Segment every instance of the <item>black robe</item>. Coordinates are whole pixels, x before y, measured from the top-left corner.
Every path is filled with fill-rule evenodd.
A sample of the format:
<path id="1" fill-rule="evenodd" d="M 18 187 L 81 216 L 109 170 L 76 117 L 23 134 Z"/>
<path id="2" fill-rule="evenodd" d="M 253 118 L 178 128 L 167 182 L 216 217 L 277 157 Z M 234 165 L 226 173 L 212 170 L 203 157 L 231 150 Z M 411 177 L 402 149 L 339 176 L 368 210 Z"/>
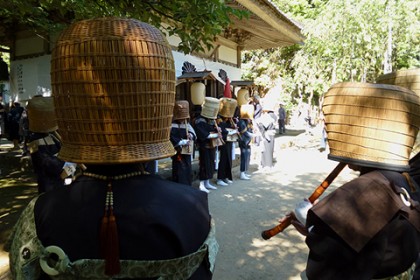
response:
<path id="1" fill-rule="evenodd" d="M 232 180 L 232 156 L 233 158 L 232 151 L 234 142 L 231 142 L 227 141 L 227 136 L 228 132 L 226 128 L 233 128 L 229 120 L 219 123 L 219 125 L 220 129 L 221 127 L 224 144 L 218 147 L 219 153 L 220 153 L 220 157 L 218 166 L 217 177 L 219 179 L 227 179 Z"/>
<path id="2" fill-rule="evenodd" d="M 36 174 L 38 186 L 38 192 L 41 193 L 59 188 L 64 186 L 64 180 L 60 176 L 64 166 L 65 162 L 57 158 L 57 155 L 61 147 L 61 144 L 58 139 L 54 136 L 47 133 L 32 133 L 29 138 L 28 145 L 31 146 L 31 142 L 38 141 L 39 143 L 37 150 L 31 153 L 31 159 L 34 170 Z M 47 137 L 51 140 L 46 142 L 46 137 Z"/>
<path id="3" fill-rule="evenodd" d="M 195 121 L 194 129 L 196 133 L 197 137 L 197 143 L 199 147 L 199 180 L 207 180 L 212 179 L 215 171 L 215 150 L 217 149 L 211 147 L 211 139 L 208 139 L 209 134 L 217 132 L 215 125 L 215 120 L 211 120 L 200 116 Z"/>
<path id="4" fill-rule="evenodd" d="M 112 181 L 114 209 L 118 231 L 120 254 L 120 260 L 156 260 L 176 258 L 195 252 L 203 243 L 209 233 L 211 217 L 209 213 L 207 194 L 189 186 L 165 180 L 156 175 L 140 175 L 125 179 Z M 37 234 L 44 247 L 52 245 L 60 246 L 72 262 L 81 259 L 101 259 L 100 253 L 99 230 L 104 211 L 106 193 L 108 182 L 94 178 L 81 176 L 68 187 L 41 195 L 35 205 L 35 219 Z M 94 173 L 100 170 L 109 176 L 112 171 L 117 174 L 123 170 L 125 174 L 132 172 L 134 168 L 129 165 L 121 165 L 118 170 L 118 166 L 99 166 Z M 212 274 L 208 268 L 206 257 L 200 266 L 190 279 L 212 279 Z M 93 172 L 88 165 L 87 171 Z"/>
<path id="5" fill-rule="evenodd" d="M 195 141 L 196 139 L 195 131 L 193 129 L 190 125 L 186 129 L 185 124 L 181 124 L 173 123 L 171 129 L 170 136 L 170 140 L 177 152 L 172 158 L 172 181 L 180 183 L 190 185 L 192 185 L 192 155 L 186 154 L 181 154 L 182 147 L 177 144 L 183 139 L 187 139 L 187 130 L 192 137 L 191 141 Z"/>
<path id="6" fill-rule="evenodd" d="M 391 171 L 373 171 L 361 176 L 342 186 L 313 206 L 308 213 L 307 226 L 310 230 L 306 242 L 310 250 L 307 264 L 306 273 L 309 279 L 344 279 L 361 279 L 384 278 L 397 275 L 407 270 L 416 260 L 419 252 L 420 244 L 420 217 L 419 210 L 405 208 L 400 198 L 394 191 L 392 186 L 403 187 L 409 191 L 409 187 L 404 177 L 399 173 Z"/>
<path id="7" fill-rule="evenodd" d="M 238 140 L 241 155 L 240 162 L 240 172 L 244 172 L 248 171 L 250 162 L 251 150 L 252 133 L 253 133 L 251 126 L 251 120 L 245 119 L 240 119 L 238 122 L 238 129 L 240 133 L 241 136 Z"/>

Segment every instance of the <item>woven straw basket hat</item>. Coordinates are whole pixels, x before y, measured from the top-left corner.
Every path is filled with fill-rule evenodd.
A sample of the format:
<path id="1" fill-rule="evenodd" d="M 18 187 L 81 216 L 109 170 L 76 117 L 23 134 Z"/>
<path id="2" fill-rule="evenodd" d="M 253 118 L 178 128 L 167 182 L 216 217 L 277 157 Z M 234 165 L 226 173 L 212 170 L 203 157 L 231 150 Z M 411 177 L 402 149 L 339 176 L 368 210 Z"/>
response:
<path id="1" fill-rule="evenodd" d="M 254 115 L 255 107 L 251 104 L 240 105 L 240 117 L 243 119 L 253 119 Z"/>
<path id="2" fill-rule="evenodd" d="M 176 120 L 188 119 L 190 118 L 189 111 L 189 102 L 186 100 L 180 100 L 175 102 L 173 119 Z"/>
<path id="3" fill-rule="evenodd" d="M 51 71 L 52 87 L 59 129 L 62 136 L 62 147 L 58 158 L 72 162 L 103 164 L 143 162 L 172 156 L 175 152 L 169 139 L 175 100 L 175 69 L 171 48 L 165 37 L 157 28 L 133 19 L 113 18 L 100 18 L 77 22 L 65 30 L 59 37 L 52 53 Z"/>
<path id="4" fill-rule="evenodd" d="M 407 88 L 415 92 L 420 96 L 420 67 L 415 69 L 403 70 L 399 70 L 394 72 L 382 75 L 378 77 L 376 82 L 379 84 L 388 84 L 395 85 Z"/>
<path id="5" fill-rule="evenodd" d="M 212 97 L 206 97 L 202 106 L 202 108 L 201 115 L 209 119 L 216 119 L 219 111 L 220 101 L 219 99 Z"/>
<path id="6" fill-rule="evenodd" d="M 27 108 L 29 124 L 29 129 L 31 132 L 42 133 L 47 133 L 55 131 L 58 129 L 53 100 L 53 98 L 51 97 L 36 96 L 31 99 L 28 102 Z"/>
<path id="7" fill-rule="evenodd" d="M 326 93 L 322 110 L 324 114 L 330 152 L 329 159 L 364 166 L 399 171 L 406 171 L 409 167 L 408 162 L 420 125 L 420 98 L 412 91 L 402 87 L 390 85 L 362 83 L 348 83 L 334 84 Z"/>
<path id="8" fill-rule="evenodd" d="M 395 85 L 410 89 L 420 96 L 420 68 L 415 68 L 417 69 L 401 70 L 379 76 L 376 81 L 379 84 L 388 84 Z M 414 155 L 420 152 L 420 132 L 417 136 L 416 141 L 413 148 L 412 155 Z"/>
<path id="9" fill-rule="evenodd" d="M 224 97 L 225 98 L 221 98 L 220 101 L 219 113 L 222 117 L 231 118 L 233 117 L 238 103 L 236 102 L 238 101 L 232 98 L 228 98 Z"/>

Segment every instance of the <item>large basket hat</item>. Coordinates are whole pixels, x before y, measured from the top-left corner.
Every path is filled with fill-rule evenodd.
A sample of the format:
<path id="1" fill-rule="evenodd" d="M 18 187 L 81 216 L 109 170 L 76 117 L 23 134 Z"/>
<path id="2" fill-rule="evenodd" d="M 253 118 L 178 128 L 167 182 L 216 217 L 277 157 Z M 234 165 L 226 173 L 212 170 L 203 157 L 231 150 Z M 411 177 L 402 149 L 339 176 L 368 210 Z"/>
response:
<path id="1" fill-rule="evenodd" d="M 390 73 L 379 76 L 376 81 L 379 84 L 388 84 L 395 85 L 407 88 L 415 92 L 420 96 L 420 68 L 415 68 L 417 69 L 404 70 L 400 70 Z"/>
<path id="2" fill-rule="evenodd" d="M 379 84 L 388 84 L 395 85 L 407 88 L 413 91 L 420 96 L 420 68 L 415 68 L 417 69 L 400 70 L 379 76 L 376 81 Z M 412 155 L 416 154 L 420 152 L 420 134 L 418 134 L 413 148 Z"/>
<path id="3" fill-rule="evenodd" d="M 220 101 L 219 99 L 212 97 L 206 97 L 202 106 L 201 115 L 209 119 L 216 119 L 219 111 Z"/>
<path id="4" fill-rule="evenodd" d="M 188 119 L 190 118 L 189 109 L 189 102 L 186 100 L 180 100 L 175 102 L 173 119 L 176 120 Z"/>
<path id="5" fill-rule="evenodd" d="M 231 118 L 233 117 L 237 106 L 237 100 L 230 98 L 224 97 L 220 99 L 219 115 L 223 116 L 221 117 Z"/>
<path id="6" fill-rule="evenodd" d="M 51 97 L 35 96 L 28 101 L 27 109 L 29 124 L 29 129 L 31 132 L 42 133 L 47 133 L 52 132 L 57 130 L 58 128 L 55 112 L 53 98 Z"/>
<path id="7" fill-rule="evenodd" d="M 112 18 L 101 18 L 75 22 L 60 35 L 52 53 L 51 71 L 52 87 L 58 124 L 62 138 L 62 147 L 58 157 L 66 161 L 99 164 L 143 162 L 172 156 L 175 152 L 169 138 L 175 100 L 175 69 L 171 48 L 165 37 L 157 28 L 134 19 Z"/>
<path id="8" fill-rule="evenodd" d="M 333 85 L 326 93 L 322 110 L 325 117 L 325 122 L 330 150 L 329 159 L 364 166 L 399 171 L 405 171 L 409 169 L 408 161 L 420 124 L 420 98 L 412 91 L 403 87 L 382 84 L 354 83 L 347 82 Z"/>
<path id="9" fill-rule="evenodd" d="M 241 106 L 248 103 L 250 98 L 249 91 L 248 89 L 243 88 L 239 90 L 237 94 L 237 101 L 239 106 Z"/>
<path id="10" fill-rule="evenodd" d="M 245 119 L 253 119 L 255 110 L 254 105 L 250 104 L 240 105 L 240 118 Z"/>

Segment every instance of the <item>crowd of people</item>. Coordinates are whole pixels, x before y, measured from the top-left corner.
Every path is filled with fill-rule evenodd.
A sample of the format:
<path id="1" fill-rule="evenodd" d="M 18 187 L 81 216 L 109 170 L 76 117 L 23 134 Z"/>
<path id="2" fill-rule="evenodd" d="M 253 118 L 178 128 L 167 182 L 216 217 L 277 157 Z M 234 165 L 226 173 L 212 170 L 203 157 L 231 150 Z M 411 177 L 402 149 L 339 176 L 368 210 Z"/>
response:
<path id="1" fill-rule="evenodd" d="M 191 117 L 190 105 L 187 100 L 178 100 L 174 106 L 173 119 L 170 135 L 170 140 L 176 152 L 172 158 L 172 174 L 171 179 L 176 182 L 193 186 L 193 176 L 192 161 L 197 155 L 199 159 L 199 189 L 207 193 L 211 190 L 216 190 L 218 186 L 227 186 L 233 183 L 235 177 L 241 180 L 251 180 L 249 169 L 251 158 L 251 147 L 255 147 L 258 168 L 267 170 L 273 167 L 274 163 L 273 159 L 276 123 L 279 119 L 279 134 L 285 133 L 284 121 L 286 114 L 282 104 L 277 115 L 274 108 L 270 102 L 263 108 L 261 104 L 259 94 L 249 98 L 248 103 L 238 106 L 236 99 L 205 97 L 206 102 L 201 106 L 198 115 Z M 46 172 L 38 168 L 37 158 L 38 144 L 43 139 L 41 151 L 47 148 L 46 153 L 50 156 L 57 155 L 61 145 L 57 124 L 51 124 L 53 106 L 51 98 L 38 98 L 42 95 L 36 95 L 23 107 L 20 102 L 14 102 L 10 109 L 6 111 L 4 104 L 0 102 L 0 137 L 5 138 L 13 142 L 13 150 L 21 150 L 23 156 L 31 156 L 36 174 L 40 172 Z M 240 149 L 240 171 L 239 176 L 234 176 L 232 171 L 236 148 Z M 158 173 L 158 160 L 148 162 L 145 166 L 146 170 L 151 173 Z M 63 165 L 74 173 L 76 165 L 63 162 L 60 162 L 61 167 L 52 170 L 62 169 Z M 52 128 L 38 130 L 38 125 L 47 120 Z M 29 111 L 31 107 L 35 116 L 30 123 Z M 42 104 L 43 108 L 37 108 L 38 104 Z M 52 172 L 50 167 L 47 172 Z M 44 116 L 45 120 L 39 116 Z M 46 176 L 37 176 L 42 178 Z"/>
<path id="2" fill-rule="evenodd" d="M 255 146 L 257 151 L 261 153 L 258 164 L 259 168 L 266 170 L 271 169 L 274 164 L 273 156 L 277 117 L 272 106 L 268 106 L 262 107 L 259 102 L 260 98 L 256 95 L 250 98 L 246 104 L 238 105 L 234 98 L 223 97 L 219 99 L 212 97 L 205 97 L 200 113 L 190 123 L 189 104 L 187 100 L 177 101 L 175 106 L 174 117 L 171 132 L 171 141 L 177 151 L 176 155 L 172 157 L 173 174 L 172 179 L 177 182 L 187 182 L 190 186 L 192 182 L 191 178 L 192 174 L 191 160 L 193 152 L 198 149 L 199 163 L 199 189 L 207 193 L 220 187 L 225 187 L 233 184 L 235 179 L 250 180 L 249 168 L 251 160 L 251 147 Z M 233 175 L 233 161 L 235 157 L 235 150 L 238 146 L 240 151 L 240 172 L 238 177 Z M 180 104 L 184 104 L 183 117 L 179 112 Z"/>

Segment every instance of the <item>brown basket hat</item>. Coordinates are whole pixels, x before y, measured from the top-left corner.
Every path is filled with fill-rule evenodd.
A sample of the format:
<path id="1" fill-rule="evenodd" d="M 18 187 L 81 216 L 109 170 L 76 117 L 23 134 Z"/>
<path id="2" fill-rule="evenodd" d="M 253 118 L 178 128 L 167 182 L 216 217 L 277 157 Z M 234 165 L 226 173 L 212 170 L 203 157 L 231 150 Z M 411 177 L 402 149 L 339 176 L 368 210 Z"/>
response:
<path id="1" fill-rule="evenodd" d="M 401 70 L 379 76 L 376 81 L 379 84 L 388 84 L 395 85 L 407 88 L 415 92 L 420 96 L 420 68 L 415 68 L 417 69 Z"/>
<path id="2" fill-rule="evenodd" d="M 239 106 L 241 106 L 248 103 L 250 97 L 249 92 L 249 91 L 250 90 L 242 88 L 244 89 L 240 89 L 237 94 L 237 101 Z"/>
<path id="3" fill-rule="evenodd" d="M 254 117 L 254 113 L 255 109 L 253 105 L 251 104 L 240 105 L 240 117 L 243 119 L 253 119 Z"/>
<path id="4" fill-rule="evenodd" d="M 233 117 L 237 106 L 237 100 L 231 98 L 223 97 L 225 98 L 221 98 L 220 101 L 219 113 L 222 117 L 231 118 Z"/>
<path id="5" fill-rule="evenodd" d="M 326 93 L 322 110 L 324 115 L 330 151 L 329 158 L 333 160 L 365 166 L 405 172 L 409 167 L 408 162 L 420 125 L 420 98 L 412 91 L 403 87 L 382 84 L 354 83 L 347 82 L 333 85 Z"/>
<path id="6" fill-rule="evenodd" d="M 100 18 L 76 22 L 60 34 L 52 54 L 51 71 L 52 87 L 58 124 L 62 138 L 62 147 L 58 157 L 66 161 L 96 164 L 105 164 L 143 162 L 172 156 L 175 152 L 169 138 L 175 100 L 175 67 L 171 49 L 165 37 L 157 28 L 134 19 L 112 18 Z"/>
<path id="7" fill-rule="evenodd" d="M 53 98 L 51 97 L 35 96 L 28 101 L 27 109 L 29 124 L 29 129 L 31 132 L 42 133 L 47 133 L 52 132 L 57 130 L 58 128 L 55 112 Z"/>
<path id="8" fill-rule="evenodd" d="M 420 96 L 420 68 L 415 68 L 417 69 L 400 70 L 379 76 L 376 81 L 379 84 L 388 84 L 395 85 L 410 89 Z M 416 141 L 413 148 L 412 155 L 416 154 L 420 152 L 420 132 L 417 136 Z"/>
<path id="9" fill-rule="evenodd" d="M 219 99 L 212 97 L 205 97 L 204 104 L 203 102 L 201 113 L 202 116 L 207 118 L 210 119 L 216 119 L 219 111 L 220 101 Z"/>
<path id="10" fill-rule="evenodd" d="M 190 118 L 189 109 L 189 102 L 186 100 L 180 100 L 175 102 L 173 119 L 175 120 L 188 119 Z"/>

